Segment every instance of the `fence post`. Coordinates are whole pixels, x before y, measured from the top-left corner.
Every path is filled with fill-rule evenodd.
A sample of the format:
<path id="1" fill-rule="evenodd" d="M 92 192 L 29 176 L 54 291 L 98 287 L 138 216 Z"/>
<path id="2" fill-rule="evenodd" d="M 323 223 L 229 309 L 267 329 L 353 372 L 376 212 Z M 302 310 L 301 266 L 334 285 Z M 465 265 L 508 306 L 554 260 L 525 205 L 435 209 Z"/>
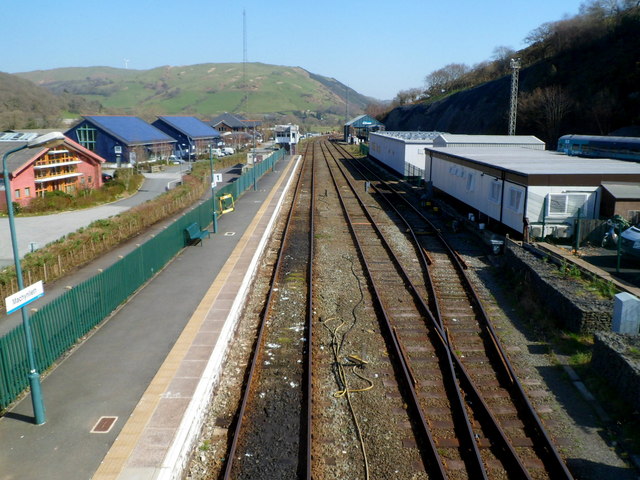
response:
<path id="1" fill-rule="evenodd" d="M 580 230 L 581 212 L 581 208 L 578 208 L 577 213 L 576 225 L 575 240 L 575 252 L 577 253 L 579 249 L 580 243 Z"/>

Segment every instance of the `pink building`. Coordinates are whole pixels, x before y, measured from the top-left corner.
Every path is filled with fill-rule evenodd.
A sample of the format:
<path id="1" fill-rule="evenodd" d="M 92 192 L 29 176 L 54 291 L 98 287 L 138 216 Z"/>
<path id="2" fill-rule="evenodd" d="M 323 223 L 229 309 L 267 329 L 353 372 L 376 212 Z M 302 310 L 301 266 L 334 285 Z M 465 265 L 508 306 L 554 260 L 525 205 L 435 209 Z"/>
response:
<path id="1" fill-rule="evenodd" d="M 10 155 L 7 160 L 7 164 L 11 185 L 11 200 L 25 206 L 34 198 L 56 190 L 74 194 L 83 189 L 94 189 L 102 186 L 101 170 L 104 159 L 67 137 L 62 145 L 52 148 L 42 148 L 24 149 Z M 39 134 L 27 133 L 6 133 L 0 135 L 0 159 L 7 151 L 23 145 Z M 6 201 L 4 191 L 0 197 L 0 207 L 6 210 Z M 4 189 L 4 184 L 0 182 L 0 189 Z"/>

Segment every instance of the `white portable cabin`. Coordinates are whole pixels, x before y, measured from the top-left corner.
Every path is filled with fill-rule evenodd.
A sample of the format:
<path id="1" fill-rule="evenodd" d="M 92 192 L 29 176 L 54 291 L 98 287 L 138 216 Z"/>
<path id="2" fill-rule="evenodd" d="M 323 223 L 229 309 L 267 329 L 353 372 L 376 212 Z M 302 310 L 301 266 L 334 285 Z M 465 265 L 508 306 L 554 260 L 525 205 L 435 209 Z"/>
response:
<path id="1" fill-rule="evenodd" d="M 403 176 L 423 176 L 425 165 L 425 148 L 433 146 L 433 139 L 442 134 L 439 132 L 415 132 L 393 131 L 380 131 L 369 133 L 369 156 L 384 164 Z"/>
<path id="2" fill-rule="evenodd" d="M 580 214 L 580 218 L 598 218 L 602 194 L 601 182 L 606 181 L 640 182 L 640 164 L 608 159 L 595 161 L 547 151 L 528 148 L 462 147 L 427 148 L 425 158 L 425 180 L 432 183 L 433 187 L 446 193 L 468 205 L 471 211 L 480 213 L 522 234 L 526 218 L 536 237 L 554 234 L 559 237 L 568 237 L 572 235 L 573 220 Z M 546 231 L 541 231 L 543 224 Z"/>

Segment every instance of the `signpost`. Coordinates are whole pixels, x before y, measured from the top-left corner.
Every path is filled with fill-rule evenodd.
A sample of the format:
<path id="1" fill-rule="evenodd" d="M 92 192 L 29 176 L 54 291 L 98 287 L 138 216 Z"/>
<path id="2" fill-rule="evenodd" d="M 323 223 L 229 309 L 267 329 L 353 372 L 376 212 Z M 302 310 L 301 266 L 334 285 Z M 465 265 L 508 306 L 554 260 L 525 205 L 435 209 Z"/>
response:
<path id="1" fill-rule="evenodd" d="M 35 283 L 12 295 L 5 298 L 6 312 L 10 314 L 38 299 L 44 295 L 43 284 L 42 280 Z"/>

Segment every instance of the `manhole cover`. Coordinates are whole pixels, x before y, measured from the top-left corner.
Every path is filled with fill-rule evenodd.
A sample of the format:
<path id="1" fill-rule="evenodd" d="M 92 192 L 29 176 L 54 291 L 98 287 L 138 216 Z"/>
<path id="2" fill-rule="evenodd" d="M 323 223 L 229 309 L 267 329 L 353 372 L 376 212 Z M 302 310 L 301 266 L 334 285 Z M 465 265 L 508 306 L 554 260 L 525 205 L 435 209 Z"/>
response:
<path id="1" fill-rule="evenodd" d="M 91 433 L 108 433 L 111 429 L 115 423 L 118 417 L 114 416 L 102 416 L 94 426 L 91 431 Z"/>

